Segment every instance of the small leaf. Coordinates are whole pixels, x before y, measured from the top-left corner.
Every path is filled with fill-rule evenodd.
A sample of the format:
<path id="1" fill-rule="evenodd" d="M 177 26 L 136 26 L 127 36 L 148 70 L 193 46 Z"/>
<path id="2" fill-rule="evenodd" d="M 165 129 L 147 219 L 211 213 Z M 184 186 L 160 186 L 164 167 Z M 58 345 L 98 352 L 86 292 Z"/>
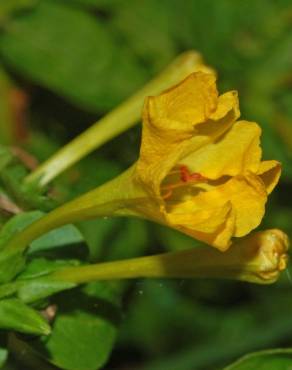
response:
<path id="1" fill-rule="evenodd" d="M 83 237 L 79 230 L 73 225 L 66 225 L 62 227 L 54 230 L 41 237 L 31 243 L 30 252 L 31 253 L 62 247 L 70 245 L 78 244 L 84 241 Z"/>
<path id="2" fill-rule="evenodd" d="M 40 278 L 38 279 L 34 279 L 30 281 L 24 282 L 20 286 L 17 292 L 17 296 L 24 302 L 29 303 L 35 302 L 48 297 L 52 295 L 60 292 L 66 290 L 76 287 L 76 284 L 67 282 L 44 278 Z"/>
<path id="3" fill-rule="evenodd" d="M 21 300 L 17 299 L 5 299 L 0 301 L 0 328 L 5 329 L 18 331 L 22 333 L 32 334 L 39 335 L 48 335 L 50 332 L 50 328 L 45 319 L 36 311 L 24 304 Z"/>

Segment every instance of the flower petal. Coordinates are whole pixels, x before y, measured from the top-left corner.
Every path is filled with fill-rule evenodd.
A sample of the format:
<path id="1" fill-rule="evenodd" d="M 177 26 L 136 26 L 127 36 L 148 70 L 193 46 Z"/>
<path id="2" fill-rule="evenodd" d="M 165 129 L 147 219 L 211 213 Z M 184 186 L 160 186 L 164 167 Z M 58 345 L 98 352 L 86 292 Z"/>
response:
<path id="1" fill-rule="evenodd" d="M 260 166 L 257 172 L 257 173 L 261 178 L 265 185 L 268 193 L 269 194 L 271 193 L 278 182 L 281 174 L 281 166 L 280 162 L 274 160 L 270 160 L 268 161 L 264 161 L 260 163 Z"/>
<path id="2" fill-rule="evenodd" d="M 235 213 L 235 227 L 234 236 L 240 237 L 247 234 L 259 225 L 264 215 L 265 209 L 265 204 L 267 200 L 267 193 L 263 182 L 259 177 L 251 173 L 247 173 L 247 174 L 234 177 L 229 180 L 224 184 L 216 187 L 214 190 L 204 193 L 202 193 L 201 198 L 205 197 L 209 197 L 208 201 L 220 203 L 229 200 Z M 202 201 L 202 199 L 196 199 L 196 201 Z"/>
<path id="3" fill-rule="evenodd" d="M 234 111 L 235 119 L 239 118 L 240 114 L 239 106 L 238 95 L 237 91 L 233 90 L 223 94 L 219 96 L 216 110 L 210 115 L 209 119 L 216 121 L 224 117 L 228 112 L 233 111 Z"/>
<path id="4" fill-rule="evenodd" d="M 214 74 L 199 72 L 195 72 L 187 77 L 187 78 L 177 85 L 167 90 L 158 96 L 150 98 L 149 111 L 150 121 L 162 118 L 176 122 L 180 131 L 185 127 L 183 126 L 189 127 L 204 121 L 216 110 L 218 94 L 216 87 L 215 78 Z"/>
<path id="5" fill-rule="evenodd" d="M 160 183 L 170 170 L 181 158 L 216 139 L 231 127 L 240 114 L 238 106 L 237 92 L 230 92 L 218 97 L 217 109 L 211 114 L 212 119 L 210 119 L 205 122 L 197 124 L 194 129 L 190 123 L 178 122 L 168 118 L 159 117 L 159 111 L 151 110 L 151 104 L 157 105 L 156 101 L 160 97 L 150 98 L 146 99 L 144 106 L 142 143 L 140 153 L 140 157 L 137 164 L 136 180 L 142 183 L 148 191 L 158 197 L 160 193 Z M 190 80 L 187 85 L 188 92 L 190 87 L 189 85 L 192 80 Z"/>
<path id="6" fill-rule="evenodd" d="M 167 214 L 166 218 L 170 225 L 187 234 L 193 237 L 217 248 L 223 251 L 229 247 L 231 238 L 234 231 L 234 223 L 235 219 L 231 204 L 230 202 L 227 202 L 221 206 L 216 208 L 202 209 L 194 212 L 186 213 L 171 213 Z"/>
<path id="7" fill-rule="evenodd" d="M 218 141 L 209 143 L 209 144 L 194 152 L 182 161 L 192 172 L 197 172 L 210 179 L 217 179 L 224 175 L 235 176 L 247 171 L 251 171 L 256 173 L 260 165 L 261 154 L 260 141 L 261 129 L 256 123 L 245 121 L 237 121 Z"/>
<path id="8" fill-rule="evenodd" d="M 259 225 L 264 215 L 265 205 L 267 198 L 267 193 L 263 182 L 260 177 L 251 173 L 247 173 L 247 174 L 234 177 L 221 184 L 214 184 L 210 190 L 202 191 L 198 194 L 187 200 L 176 204 L 171 208 L 169 207 L 169 213 L 179 214 L 190 213 L 190 209 L 194 215 L 199 211 L 207 209 L 224 207 L 223 206 L 230 201 L 235 218 L 235 223 L 234 236 L 241 236 L 245 235 Z"/>
<path id="9" fill-rule="evenodd" d="M 238 98 L 238 95 L 236 91 L 231 91 L 219 96 L 218 101 L 217 108 L 206 122 L 199 124 L 195 127 L 195 131 L 192 137 L 189 141 L 188 145 L 185 146 L 180 157 L 180 159 L 184 158 L 193 153 L 197 150 L 215 141 L 222 136 L 225 132 L 231 128 L 235 121 L 239 118 L 240 114 Z"/>

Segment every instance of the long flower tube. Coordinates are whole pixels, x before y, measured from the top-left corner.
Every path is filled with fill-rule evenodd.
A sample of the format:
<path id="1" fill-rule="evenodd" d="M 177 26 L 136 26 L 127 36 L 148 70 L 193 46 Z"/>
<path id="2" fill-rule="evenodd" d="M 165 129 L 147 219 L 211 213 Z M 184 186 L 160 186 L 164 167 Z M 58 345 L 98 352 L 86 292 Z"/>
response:
<path id="1" fill-rule="evenodd" d="M 17 234 L 16 233 L 5 246 L 4 250 L 18 251 L 27 249 L 32 241 L 44 234 L 52 230 L 67 224 L 78 222 L 83 220 L 101 217 L 128 216 L 142 217 L 139 213 L 139 207 L 147 204 L 148 199 L 143 192 L 139 192 L 129 184 L 129 178 L 135 167 L 131 168 L 119 176 L 99 187 L 55 209 L 41 218 L 34 222 L 26 228 Z M 134 211 L 137 206 L 137 212 Z"/>
<path id="2" fill-rule="evenodd" d="M 239 240 L 234 240 L 230 249 L 223 253 L 213 248 L 199 247 L 173 252 L 103 263 L 62 267 L 47 273 L 28 279 L 20 277 L 14 281 L 5 279 L 0 287 L 0 297 L 16 296 L 24 302 L 29 303 L 35 302 L 61 291 L 71 289 L 79 285 L 95 281 L 106 280 L 144 278 L 217 278 L 237 280 L 260 284 L 270 284 L 275 282 L 286 268 L 288 259 L 287 251 L 289 246 L 288 236 L 277 228 L 253 233 Z"/>
<path id="3" fill-rule="evenodd" d="M 199 53 L 193 51 L 189 51 L 181 54 L 157 76 L 131 97 L 102 118 L 69 143 L 63 147 L 51 157 L 32 172 L 25 180 L 26 183 L 34 183 L 39 187 L 43 187 L 63 172 L 88 154 L 102 145 L 138 123 L 140 118 L 143 102 L 146 96 L 158 94 L 163 90 L 172 85 L 177 83 L 191 73 L 197 71 L 212 71 L 204 63 Z"/>
<path id="4" fill-rule="evenodd" d="M 288 239 L 286 235 L 281 230 L 273 229 L 254 233 L 233 243 L 231 248 L 226 252 L 222 253 L 214 249 L 203 247 L 145 257 L 131 259 L 76 267 L 69 267 L 56 271 L 49 278 L 70 283 L 80 284 L 98 280 L 122 279 L 143 277 L 152 278 L 218 278 L 233 279 L 262 284 L 269 284 L 274 282 L 278 279 L 280 272 L 286 268 L 287 261 Z"/>

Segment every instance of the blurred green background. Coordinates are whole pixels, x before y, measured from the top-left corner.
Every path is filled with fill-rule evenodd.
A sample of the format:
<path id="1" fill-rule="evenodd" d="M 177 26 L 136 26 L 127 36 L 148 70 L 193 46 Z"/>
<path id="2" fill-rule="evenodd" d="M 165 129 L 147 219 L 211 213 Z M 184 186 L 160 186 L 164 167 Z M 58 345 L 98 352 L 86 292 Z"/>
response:
<path id="1" fill-rule="evenodd" d="M 260 228 L 281 228 L 291 236 L 292 230 L 292 96 L 292 0 L 158 0 L 0 0 L 0 143 L 23 147 L 41 162 L 58 148 L 78 134 L 145 83 L 182 51 L 196 49 L 202 54 L 206 62 L 218 71 L 220 92 L 235 88 L 239 93 L 242 117 L 259 123 L 263 129 L 264 159 L 278 159 L 284 164 L 281 182 L 270 199 L 265 218 Z M 139 281 L 123 286 L 122 313 L 116 342 L 105 369 L 130 370 L 212 370 L 220 369 L 240 356 L 249 352 L 267 348 L 292 346 L 292 281 L 285 272 L 280 282 L 270 286 L 258 286 L 245 283 L 209 280 Z M 134 220 L 106 220 L 87 221 L 80 226 L 89 245 L 92 260 L 110 260 L 195 246 L 196 242 L 171 230 L 150 223 Z M 138 155 L 141 127 L 137 126 L 104 146 L 84 160 L 56 181 L 56 192 L 62 201 L 84 192 L 113 177 L 133 162 Z M 21 368 L 11 362 L 11 369 Z"/>

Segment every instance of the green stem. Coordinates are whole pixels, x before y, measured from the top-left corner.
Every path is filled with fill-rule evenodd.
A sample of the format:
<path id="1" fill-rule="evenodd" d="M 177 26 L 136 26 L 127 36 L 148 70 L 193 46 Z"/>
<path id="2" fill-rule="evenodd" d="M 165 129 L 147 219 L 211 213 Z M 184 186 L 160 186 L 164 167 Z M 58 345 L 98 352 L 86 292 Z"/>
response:
<path id="1" fill-rule="evenodd" d="M 268 232 L 258 233 L 252 235 L 247 238 L 234 243 L 228 251 L 223 253 L 210 247 L 200 248 L 194 248 L 186 250 L 155 255 L 119 261 L 96 264 L 74 267 L 68 267 L 57 271 L 52 274 L 50 278 L 72 283 L 80 284 L 100 280 L 139 278 L 219 278 L 234 279 L 263 284 L 268 284 L 273 282 L 278 278 L 279 274 L 286 266 L 286 250 L 284 248 L 276 259 L 270 255 L 270 246 L 267 251 L 266 237 L 272 234 L 269 230 Z"/>
<path id="2" fill-rule="evenodd" d="M 138 278 L 181 277 L 185 278 L 190 277 L 201 277 L 205 276 L 207 268 L 212 274 L 216 275 L 215 271 L 218 266 L 222 270 L 222 265 L 226 265 L 225 255 L 220 259 L 220 252 L 215 251 L 210 248 L 195 248 L 190 250 L 160 254 L 152 256 L 142 257 L 125 260 L 75 267 L 65 268 L 54 273 L 52 277 L 62 280 L 79 284 L 99 280 Z M 215 267 L 211 262 L 215 262 Z"/>
<path id="3" fill-rule="evenodd" d="M 131 211 L 131 204 L 139 200 L 139 194 L 131 190 L 131 185 L 128 179 L 134 169 L 134 165 L 119 176 L 95 189 L 55 209 L 30 225 L 26 228 L 14 236 L 10 240 L 5 246 L 5 250 L 25 250 L 33 240 L 50 231 L 63 225 L 73 223 L 84 220 L 93 218 L 113 216 L 126 216 L 137 215 Z"/>
<path id="4" fill-rule="evenodd" d="M 36 183 L 39 187 L 43 187 L 60 174 L 82 158 L 108 141 L 117 136 L 134 125 L 139 121 L 144 98 L 150 95 L 154 95 L 171 86 L 177 83 L 189 74 L 195 71 L 203 64 L 200 55 L 192 50 L 184 53 L 177 58 L 160 74 L 146 85 L 139 91 L 126 101 L 113 110 L 61 149 L 24 179 L 26 183 Z"/>

